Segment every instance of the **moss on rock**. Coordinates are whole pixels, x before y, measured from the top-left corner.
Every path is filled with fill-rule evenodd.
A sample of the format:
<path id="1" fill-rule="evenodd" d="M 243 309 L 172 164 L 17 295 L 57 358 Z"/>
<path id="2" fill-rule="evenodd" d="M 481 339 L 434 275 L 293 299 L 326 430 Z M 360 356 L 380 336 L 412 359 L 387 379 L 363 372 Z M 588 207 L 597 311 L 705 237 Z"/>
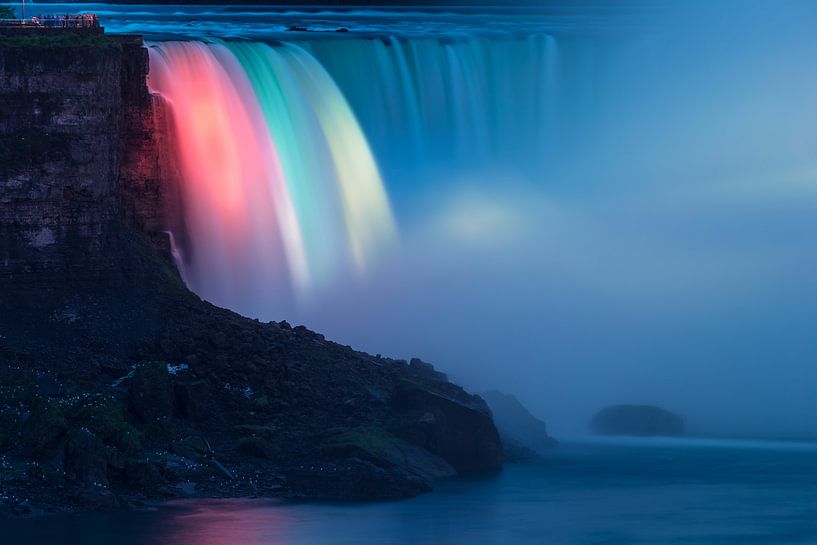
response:
<path id="1" fill-rule="evenodd" d="M 146 422 L 173 416 L 174 398 L 170 377 L 165 363 L 151 362 L 137 366 L 130 384 L 128 400 L 130 407 L 141 420 Z"/>
<path id="2" fill-rule="evenodd" d="M 70 419 L 79 425 L 86 428 L 99 438 L 104 444 L 118 449 L 125 454 L 130 454 L 138 451 L 141 447 L 140 435 L 137 429 L 127 421 L 125 407 L 116 397 L 94 394 L 83 396 L 69 412 Z"/>
<path id="3" fill-rule="evenodd" d="M 23 427 L 21 433 L 21 447 L 28 455 L 37 456 L 48 454 L 48 450 L 64 436 L 68 430 L 68 424 L 59 404 L 55 400 L 46 398 L 38 398 L 33 407 L 30 415 Z"/>

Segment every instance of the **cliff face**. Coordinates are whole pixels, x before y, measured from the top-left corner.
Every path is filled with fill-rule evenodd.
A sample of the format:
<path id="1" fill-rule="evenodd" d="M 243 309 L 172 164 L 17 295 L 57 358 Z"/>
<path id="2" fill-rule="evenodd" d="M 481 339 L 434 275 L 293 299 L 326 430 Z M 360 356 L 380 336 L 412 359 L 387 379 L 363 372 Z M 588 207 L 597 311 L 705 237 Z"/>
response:
<path id="1" fill-rule="evenodd" d="M 360 353 L 324 339 L 322 335 L 282 322 L 259 323 L 203 302 L 185 288 L 169 261 L 154 250 L 167 251 L 167 241 L 161 234 L 179 214 L 171 147 L 172 124 L 165 104 L 146 90 L 147 57 L 138 38 L 98 39 L 83 47 L 0 47 L 0 450 L 1 514 L 139 505 L 144 499 L 251 495 L 346 499 L 403 497 L 430 490 L 429 479 L 464 472 L 501 467 L 500 439 L 485 404 L 418 359 L 407 363 Z"/>
<path id="2" fill-rule="evenodd" d="M 149 93 L 146 83 L 149 69 L 149 60 L 147 52 L 139 39 L 121 40 L 124 48 L 121 80 L 122 98 L 125 107 L 123 111 L 123 124 L 121 132 L 122 158 L 119 169 L 124 221 L 131 227 L 153 236 L 167 231 L 184 232 L 174 222 L 181 222 L 178 176 L 174 163 L 175 150 L 172 136 L 175 130 L 169 106 L 161 96 Z"/>
<path id="3" fill-rule="evenodd" d="M 176 177 L 170 166 L 167 113 L 161 98 L 150 95 L 147 88 L 148 56 L 139 37 L 120 37 L 92 47 L 0 47 L 0 137 L 0 278 L 20 286 L 41 285 L 46 279 L 55 282 L 104 279 L 121 266 L 121 227 L 135 228 L 146 233 L 164 232 L 171 218 L 181 215 L 168 213 Z"/>
<path id="4" fill-rule="evenodd" d="M 114 47 L 95 47 L 80 52 L 71 48 L 47 49 L 21 47 L 0 48 L 0 150 L 0 278 L 23 283 L 57 281 L 72 277 L 96 278 L 113 267 L 120 206 L 118 187 L 120 152 L 122 50 Z"/>

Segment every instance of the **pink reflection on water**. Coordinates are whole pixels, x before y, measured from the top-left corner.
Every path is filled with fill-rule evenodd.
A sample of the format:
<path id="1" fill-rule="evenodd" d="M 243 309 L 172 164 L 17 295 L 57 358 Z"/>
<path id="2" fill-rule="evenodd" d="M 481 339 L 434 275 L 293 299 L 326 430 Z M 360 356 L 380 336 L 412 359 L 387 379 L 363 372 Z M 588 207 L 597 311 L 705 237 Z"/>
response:
<path id="1" fill-rule="evenodd" d="M 191 503 L 181 502 L 176 504 L 183 509 L 168 522 L 163 535 L 158 535 L 154 543 L 164 545 L 286 545 L 282 536 L 290 529 L 292 522 L 289 518 L 285 509 L 276 509 L 274 502 L 260 502 L 256 500 L 217 500 Z"/>

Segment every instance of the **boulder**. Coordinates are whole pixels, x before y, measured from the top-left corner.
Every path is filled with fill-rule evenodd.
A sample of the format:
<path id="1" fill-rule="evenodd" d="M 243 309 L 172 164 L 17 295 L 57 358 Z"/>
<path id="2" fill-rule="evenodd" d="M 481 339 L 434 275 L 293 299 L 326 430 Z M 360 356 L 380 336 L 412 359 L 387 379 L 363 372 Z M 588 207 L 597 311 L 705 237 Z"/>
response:
<path id="1" fill-rule="evenodd" d="M 402 423 L 396 431 L 400 437 L 423 448 L 447 461 L 459 472 L 496 469 L 500 468 L 502 463 L 502 448 L 500 438 L 489 411 L 480 398 L 474 396 L 470 404 L 415 382 L 404 379 L 392 394 L 392 407 L 402 415 Z"/>

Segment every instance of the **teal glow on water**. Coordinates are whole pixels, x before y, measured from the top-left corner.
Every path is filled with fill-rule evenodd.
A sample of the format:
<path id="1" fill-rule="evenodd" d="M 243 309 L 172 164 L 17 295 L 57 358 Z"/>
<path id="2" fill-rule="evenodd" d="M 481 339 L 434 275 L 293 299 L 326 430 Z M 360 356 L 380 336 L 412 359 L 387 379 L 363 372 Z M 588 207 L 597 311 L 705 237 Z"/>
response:
<path id="1" fill-rule="evenodd" d="M 108 545 L 405 545 L 490 544 L 547 545 L 778 544 L 817 544 L 817 444 L 776 442 L 698 441 L 637 442 L 628 441 L 599 444 L 572 444 L 555 449 L 540 465 L 511 465 L 498 475 L 439 482 L 435 493 L 410 500 L 359 504 L 287 504 L 247 500 L 182 503 L 142 512 L 64 516 L 0 522 L 2 543 Z"/>

